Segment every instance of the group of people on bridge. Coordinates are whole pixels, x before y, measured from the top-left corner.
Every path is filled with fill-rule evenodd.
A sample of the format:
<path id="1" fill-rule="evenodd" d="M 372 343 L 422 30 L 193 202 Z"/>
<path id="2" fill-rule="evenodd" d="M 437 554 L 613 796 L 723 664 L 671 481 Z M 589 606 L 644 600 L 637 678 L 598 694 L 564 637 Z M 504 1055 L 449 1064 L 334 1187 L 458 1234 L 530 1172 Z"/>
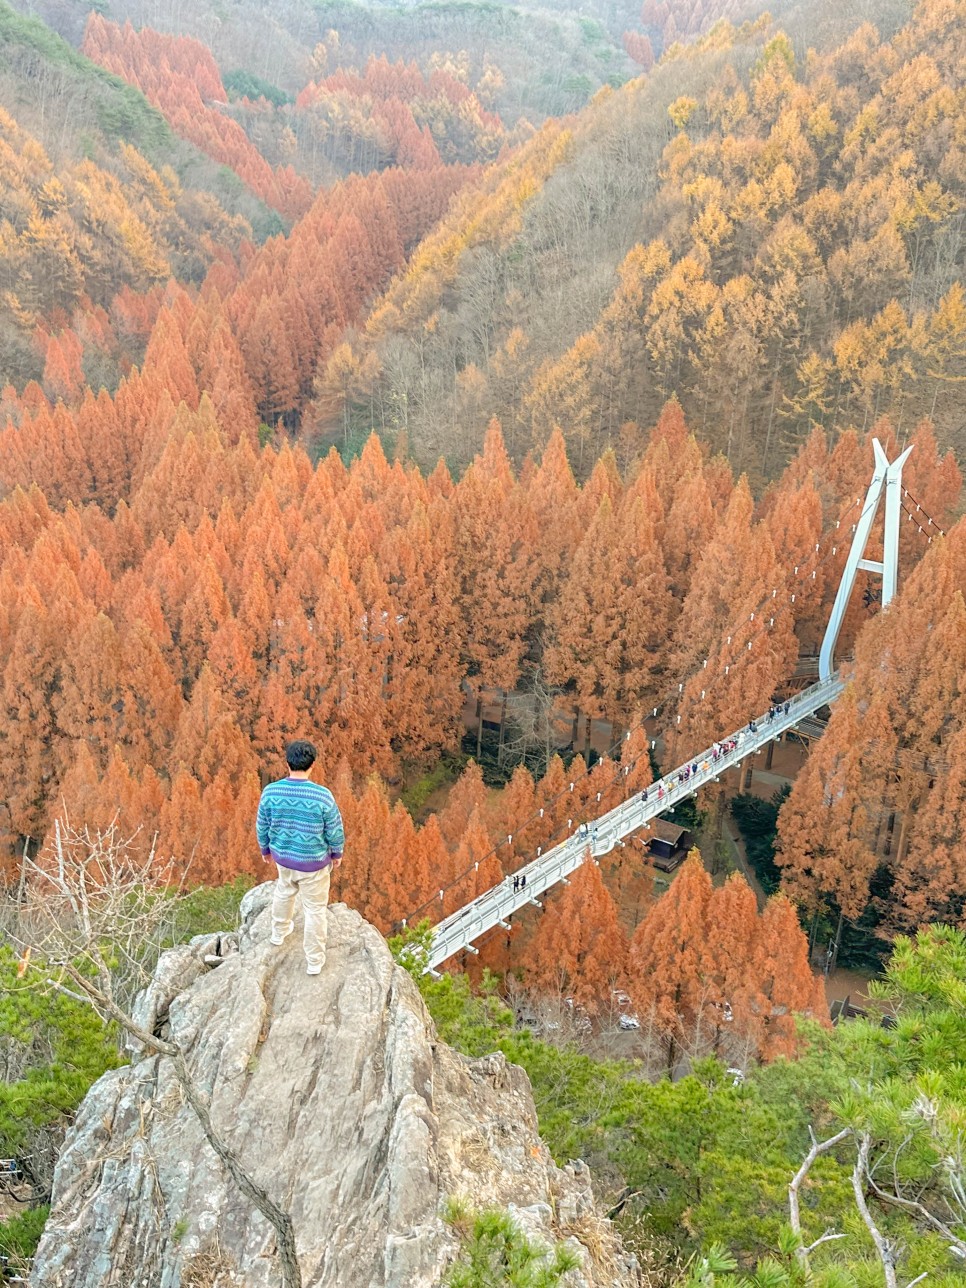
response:
<path id="1" fill-rule="evenodd" d="M 647 804 L 651 791 L 656 793 L 657 800 L 662 801 L 675 787 L 683 785 L 699 774 L 708 772 L 725 756 L 740 748 L 744 740 L 746 730 L 740 730 L 733 737 L 719 741 L 715 741 L 704 758 L 687 763 L 652 785 L 643 789 L 640 796 L 641 803 Z M 791 701 L 771 705 L 764 719 L 769 723 L 790 711 Z M 748 724 L 747 733 L 755 736 L 758 732 L 758 723 L 753 719 Z"/>
<path id="2" fill-rule="evenodd" d="M 657 784 L 643 789 L 640 798 L 642 803 L 647 803 L 650 791 L 654 790 L 659 801 L 676 785 L 682 785 L 701 772 L 707 772 L 724 756 L 740 747 L 743 737 L 743 730 L 733 738 L 714 743 L 707 756 L 700 761 L 696 760 L 684 765 L 665 779 L 660 779 Z"/>
<path id="3" fill-rule="evenodd" d="M 783 713 L 787 715 L 790 709 L 790 702 L 787 701 L 783 704 L 777 704 L 769 707 L 767 715 L 765 718 L 769 723 L 780 716 Z M 753 734 L 757 733 L 758 729 L 757 722 L 753 720 L 749 722 L 748 730 Z"/>

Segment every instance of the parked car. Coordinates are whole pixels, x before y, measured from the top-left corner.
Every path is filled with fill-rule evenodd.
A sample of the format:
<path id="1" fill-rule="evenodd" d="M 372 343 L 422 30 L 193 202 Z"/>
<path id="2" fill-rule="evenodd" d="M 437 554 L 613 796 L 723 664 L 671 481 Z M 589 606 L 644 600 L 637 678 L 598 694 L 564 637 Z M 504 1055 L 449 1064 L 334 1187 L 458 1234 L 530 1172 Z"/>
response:
<path id="1" fill-rule="evenodd" d="M 619 1017 L 618 1022 L 620 1030 L 640 1030 L 640 1024 L 638 1017 L 635 1014 L 623 1013 Z"/>

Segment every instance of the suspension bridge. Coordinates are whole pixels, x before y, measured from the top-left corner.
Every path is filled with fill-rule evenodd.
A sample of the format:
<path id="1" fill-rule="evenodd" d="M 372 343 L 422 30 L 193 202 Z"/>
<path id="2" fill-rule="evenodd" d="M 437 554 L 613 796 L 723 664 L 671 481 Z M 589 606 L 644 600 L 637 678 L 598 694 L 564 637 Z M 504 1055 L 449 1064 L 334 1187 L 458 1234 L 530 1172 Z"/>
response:
<path id="1" fill-rule="evenodd" d="M 435 973 L 438 966 L 460 951 L 479 953 L 474 943 L 494 928 L 510 929 L 510 917 L 527 906 L 542 907 L 540 896 L 559 883 L 566 884 L 570 875 L 591 855 L 596 861 L 669 809 L 688 798 L 782 734 L 799 729 L 813 739 L 821 728 L 815 715 L 836 701 L 846 685 L 833 664 L 834 651 L 859 569 L 882 576 L 882 608 L 887 607 L 897 588 L 900 509 L 913 521 L 916 517 L 903 502 L 901 472 L 911 446 L 890 463 L 878 440 L 873 440 L 875 467 L 863 507 L 853 528 L 852 542 L 830 614 L 818 661 L 818 681 L 731 732 L 665 775 L 661 780 L 592 820 L 568 820 L 569 836 L 544 852 L 538 849 L 535 858 L 435 925 L 423 972 Z M 883 495 L 885 500 L 881 561 L 864 557 L 872 526 Z"/>

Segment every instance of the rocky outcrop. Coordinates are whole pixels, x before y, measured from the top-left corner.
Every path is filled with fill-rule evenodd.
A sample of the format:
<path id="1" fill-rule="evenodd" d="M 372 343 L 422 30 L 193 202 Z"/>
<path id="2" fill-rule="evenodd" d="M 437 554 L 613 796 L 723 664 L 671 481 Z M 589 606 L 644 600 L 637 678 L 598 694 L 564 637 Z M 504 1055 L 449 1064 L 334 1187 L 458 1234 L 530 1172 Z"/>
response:
<path id="1" fill-rule="evenodd" d="M 566 1282 L 585 1288 L 636 1284 L 637 1274 L 594 1205 L 587 1169 L 578 1163 L 559 1170 L 540 1139 L 527 1075 L 497 1054 L 469 1061 L 439 1042 L 414 982 L 393 961 L 380 934 L 341 904 L 330 909 L 328 961 L 320 977 L 306 976 L 298 931 L 280 949 L 269 945 L 268 885 L 246 895 L 239 935 L 203 938 L 165 954 L 138 1007 L 141 1025 L 181 1046 L 215 1124 L 249 1172 L 293 1218 L 305 1288 L 429 1288 L 440 1283 L 457 1250 L 457 1237 L 441 1216 L 448 1196 L 509 1209 L 528 1234 L 547 1242 L 570 1239 L 583 1264 Z M 131 1065 L 108 1073 L 92 1087 L 77 1116 L 57 1168 L 52 1211 L 32 1272 L 34 1288 L 276 1288 L 280 1280 L 273 1228 L 233 1186 L 186 1102 L 167 1058 L 135 1050 Z"/>

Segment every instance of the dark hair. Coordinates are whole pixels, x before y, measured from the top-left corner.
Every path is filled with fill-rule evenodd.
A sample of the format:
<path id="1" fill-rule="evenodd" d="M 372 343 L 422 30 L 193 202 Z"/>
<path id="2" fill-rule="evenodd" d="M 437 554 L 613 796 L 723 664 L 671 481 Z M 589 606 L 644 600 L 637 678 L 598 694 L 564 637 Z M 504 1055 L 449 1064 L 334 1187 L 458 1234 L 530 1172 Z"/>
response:
<path id="1" fill-rule="evenodd" d="M 287 747 L 285 753 L 286 762 L 291 770 L 298 772 L 306 771 L 312 766 L 316 759 L 316 749 L 311 742 L 304 740 L 300 740 L 290 743 Z"/>

